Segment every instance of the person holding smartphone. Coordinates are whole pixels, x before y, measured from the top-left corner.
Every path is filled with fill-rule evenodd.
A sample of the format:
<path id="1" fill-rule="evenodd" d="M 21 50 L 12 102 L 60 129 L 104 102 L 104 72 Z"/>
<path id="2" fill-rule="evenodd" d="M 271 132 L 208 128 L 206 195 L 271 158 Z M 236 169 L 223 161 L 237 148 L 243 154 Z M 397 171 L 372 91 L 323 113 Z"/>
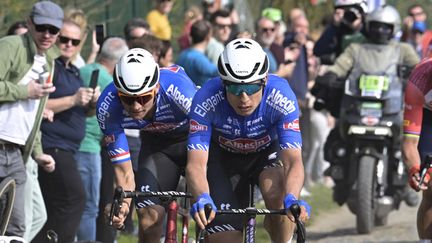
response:
<path id="1" fill-rule="evenodd" d="M 56 53 L 52 48 L 59 34 L 59 31 L 63 24 L 63 11 L 57 4 L 47 1 L 41 1 L 34 4 L 28 16 L 27 21 L 28 32 L 23 35 L 8 36 L 0 39 L 0 50 L 2 54 L 0 58 L 0 125 L 0 173 L 0 181 L 7 177 L 12 177 L 16 184 L 16 194 L 11 217 L 5 234 L 9 236 L 24 236 L 26 228 L 39 231 L 44 221 L 44 214 L 38 218 L 39 222 L 32 221 L 30 225 L 26 225 L 25 201 L 34 199 L 25 195 L 26 171 L 25 165 L 30 155 L 36 161 L 40 168 L 48 173 L 55 170 L 55 161 L 53 157 L 43 152 L 40 139 L 40 122 L 47 95 L 55 91 L 53 84 L 46 81 L 52 68 L 52 62 L 56 57 Z M 40 74 L 43 74 L 42 82 L 38 82 Z M 31 232 L 27 239 L 31 239 L 35 233 Z"/>

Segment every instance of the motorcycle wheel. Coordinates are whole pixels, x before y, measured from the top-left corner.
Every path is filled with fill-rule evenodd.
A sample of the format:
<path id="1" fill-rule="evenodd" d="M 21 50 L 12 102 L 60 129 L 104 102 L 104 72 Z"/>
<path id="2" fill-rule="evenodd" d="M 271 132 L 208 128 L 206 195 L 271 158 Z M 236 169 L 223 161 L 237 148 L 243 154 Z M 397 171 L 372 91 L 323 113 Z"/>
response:
<path id="1" fill-rule="evenodd" d="M 374 196 L 376 184 L 375 177 L 375 169 L 376 167 L 374 158 L 369 156 L 364 156 L 360 158 L 358 170 L 357 187 L 357 194 L 358 206 L 356 212 L 357 226 L 357 230 L 359 234 L 366 234 L 370 233 L 374 225 L 374 215 L 375 217 L 374 208 Z"/>

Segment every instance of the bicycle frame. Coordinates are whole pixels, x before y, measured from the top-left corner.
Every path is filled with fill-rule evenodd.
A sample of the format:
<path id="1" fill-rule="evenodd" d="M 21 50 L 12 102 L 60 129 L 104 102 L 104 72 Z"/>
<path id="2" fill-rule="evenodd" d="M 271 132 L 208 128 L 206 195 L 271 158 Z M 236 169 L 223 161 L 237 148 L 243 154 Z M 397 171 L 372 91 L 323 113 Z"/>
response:
<path id="1" fill-rule="evenodd" d="M 163 200 L 170 201 L 167 207 L 167 223 L 165 239 L 165 243 L 177 243 L 177 214 L 179 207 L 176 200 L 178 198 L 190 198 L 193 196 L 189 193 L 173 191 L 153 192 L 144 192 L 128 191 L 124 191 L 122 187 L 116 187 L 114 194 L 113 202 L 111 207 L 109 225 L 112 226 L 112 221 L 114 216 L 118 216 L 121 208 L 122 204 L 124 198 L 132 198 L 140 196 L 143 197 L 157 197 Z M 187 243 L 188 235 L 188 215 L 183 213 L 182 215 L 181 213 L 183 225 L 182 232 L 182 243 Z M 185 205 L 187 204 L 185 201 Z"/>

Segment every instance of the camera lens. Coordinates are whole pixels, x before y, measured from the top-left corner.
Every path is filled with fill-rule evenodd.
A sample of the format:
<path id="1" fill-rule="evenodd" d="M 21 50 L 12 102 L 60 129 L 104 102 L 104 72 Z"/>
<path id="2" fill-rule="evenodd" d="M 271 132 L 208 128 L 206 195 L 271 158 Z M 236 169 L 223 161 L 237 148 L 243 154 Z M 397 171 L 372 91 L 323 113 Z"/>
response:
<path id="1" fill-rule="evenodd" d="M 359 13 L 359 11 L 357 9 L 353 8 L 348 8 L 350 9 L 346 9 L 344 13 L 343 19 L 348 23 L 352 23 L 359 17 L 357 17 Z"/>

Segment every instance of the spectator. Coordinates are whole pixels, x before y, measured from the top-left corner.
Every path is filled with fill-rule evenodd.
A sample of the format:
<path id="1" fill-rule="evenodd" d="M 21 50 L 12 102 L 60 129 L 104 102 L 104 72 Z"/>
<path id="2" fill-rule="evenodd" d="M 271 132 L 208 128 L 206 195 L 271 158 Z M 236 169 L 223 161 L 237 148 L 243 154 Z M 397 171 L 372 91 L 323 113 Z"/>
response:
<path id="1" fill-rule="evenodd" d="M 85 205 L 85 190 L 77 167 L 77 163 L 74 157 L 85 134 L 85 124 L 86 112 L 95 112 L 95 104 L 100 93 L 98 88 L 94 89 L 83 87 L 83 82 L 79 76 L 79 71 L 72 63 L 74 55 L 78 52 L 81 39 L 81 28 L 72 21 L 65 21 L 60 33 L 57 44 L 60 50 L 60 57 L 55 60 L 55 69 L 53 82 L 56 87 L 56 91 L 50 95 L 46 107 L 54 112 L 54 118 L 52 122 L 43 121 L 41 126 L 42 134 L 42 143 L 44 152 L 51 155 L 56 161 L 56 169 L 53 173 L 49 174 L 39 169 L 39 179 L 48 214 L 48 220 L 33 242 L 48 243 L 46 232 L 50 229 L 58 233 L 58 242 L 72 242 L 75 237 Z"/>
<path id="2" fill-rule="evenodd" d="M 269 71 L 270 73 L 274 73 L 276 72 L 278 68 L 278 64 L 276 59 L 272 52 L 270 51 L 270 47 L 273 43 L 275 39 L 276 35 L 275 34 L 275 23 L 271 20 L 265 17 L 261 17 L 257 22 L 256 29 L 256 40 L 263 48 L 263 49 L 266 53 L 269 59 L 269 66 L 270 64 Z"/>
<path id="3" fill-rule="evenodd" d="M 86 205 L 82 216 L 77 235 L 77 240 L 88 240 L 86 241 L 96 240 L 96 218 L 98 214 L 98 207 L 100 192 L 101 170 L 101 156 L 100 158 L 101 147 L 100 142 L 103 137 L 95 116 L 91 116 L 86 118 L 85 136 L 80 145 L 79 151 L 75 155 L 78 167 L 84 186 L 86 193 Z M 82 79 L 85 87 L 89 86 L 93 70 L 99 70 L 99 75 L 97 81 L 99 87 L 102 91 L 112 80 L 112 76 L 115 65 L 120 58 L 128 49 L 126 42 L 120 38 L 109 38 L 104 42 L 100 53 L 97 62 L 87 65 L 80 69 L 80 76 Z"/>
<path id="4" fill-rule="evenodd" d="M 337 57 L 341 54 L 348 45 L 352 43 L 361 43 L 365 41 L 365 37 L 362 32 L 364 25 L 365 15 L 367 8 L 363 0 L 335 0 L 335 7 L 333 15 L 333 20 L 330 25 L 326 27 L 326 28 L 316 43 L 314 49 L 314 55 L 320 58 L 322 64 L 332 65 Z"/>
<path id="5" fill-rule="evenodd" d="M 159 66 L 162 67 L 167 67 L 173 65 L 173 49 L 171 45 L 171 42 L 167 41 L 162 41 L 162 48 L 160 52 L 159 62 Z"/>
<path id="6" fill-rule="evenodd" d="M 285 58 L 283 43 L 285 37 L 286 27 L 282 20 L 282 14 L 281 10 L 274 8 L 267 8 L 262 11 L 262 17 L 269 19 L 274 22 L 275 28 L 275 38 L 270 47 L 270 50 L 275 58 L 278 65 L 279 65 L 284 62 Z"/>
<path id="7" fill-rule="evenodd" d="M 274 43 L 276 35 L 275 34 L 275 24 L 272 20 L 262 17 L 257 20 L 256 26 L 256 41 L 261 45 L 263 49 L 266 53 L 269 60 L 269 73 L 274 73 L 281 77 L 285 78 L 290 77 L 294 67 L 294 63 L 290 61 L 289 63 L 282 63 L 278 65 L 277 61 L 270 49 L 271 45 Z"/>
<path id="8" fill-rule="evenodd" d="M 307 96 L 308 90 L 309 74 L 308 56 L 306 46 L 309 36 L 309 22 L 306 17 L 301 15 L 293 20 L 290 27 L 291 31 L 286 34 L 284 42 L 284 46 L 293 51 L 298 55 L 292 60 L 295 61 L 295 67 L 291 77 L 288 81 L 297 98 L 301 113 L 299 123 L 300 121 L 300 127 L 304 128 L 302 131 L 303 151 L 303 161 L 308 163 L 307 156 L 310 152 L 310 144 L 312 140 L 310 132 L 310 108 Z M 305 181 L 309 182 L 309 171 L 305 171 L 306 173 Z M 303 191 L 304 195 L 309 193 L 304 189 Z M 309 167 L 305 164 L 305 168 L 313 168 Z"/>
<path id="9" fill-rule="evenodd" d="M 168 17 L 168 15 L 172 9 L 173 4 L 174 0 L 156 0 L 156 7 L 148 13 L 147 18 L 146 18 L 151 30 L 156 37 L 162 40 L 171 40 L 172 35 L 172 31 L 170 23 Z"/>
<path id="10" fill-rule="evenodd" d="M 149 25 L 144 19 L 140 18 L 131 18 L 126 24 L 123 29 L 124 35 L 127 43 L 130 45 L 129 42 L 135 39 L 143 36 L 150 33 L 150 27 Z"/>
<path id="11" fill-rule="evenodd" d="M 414 4 L 409 7 L 408 12 L 408 16 L 404 19 L 403 24 L 403 31 L 402 35 L 401 40 L 409 43 L 413 45 L 413 46 L 419 54 L 420 58 L 430 57 L 431 51 L 432 31 L 427 29 L 427 16 L 422 6 L 418 4 Z"/>
<path id="12" fill-rule="evenodd" d="M 188 75 L 191 79 L 197 86 L 201 86 L 209 79 L 213 77 L 218 75 L 217 66 L 211 62 L 204 53 L 207 47 L 210 40 L 212 31 L 211 26 L 209 22 L 205 20 L 200 20 L 195 22 L 192 26 L 191 30 L 191 34 L 192 46 L 189 48 L 181 52 L 177 60 L 177 64 L 183 67 Z"/>
<path id="13" fill-rule="evenodd" d="M 25 196 L 26 170 L 24 166 L 28 159 L 29 155 L 48 173 L 54 171 L 55 165 L 54 158 L 42 152 L 39 129 L 47 94 L 54 92 L 53 83 L 45 82 L 52 67 L 51 64 L 57 53 L 51 48 L 54 44 L 63 23 L 63 12 L 59 6 L 51 2 L 42 1 L 34 4 L 27 20 L 28 32 L 23 35 L 8 36 L 0 39 L 0 50 L 2 54 L 0 58 L 0 125 L 0 152 L 0 181 L 7 177 L 12 177 L 16 183 L 16 193 L 12 213 L 5 235 L 24 237 L 26 226 L 32 230 L 39 230 L 44 221 L 44 215 L 42 214 L 39 222 L 33 221 L 27 225 L 25 219 L 25 202 L 28 197 Z M 31 239 L 30 233 L 26 239 Z M 34 190 L 38 191 L 35 184 Z M 21 146 L 24 151 L 21 153 Z"/>
<path id="14" fill-rule="evenodd" d="M 184 24 L 181 36 L 177 39 L 177 41 L 180 47 L 180 51 L 186 49 L 190 47 L 190 38 L 189 40 L 191 26 L 195 21 L 203 19 L 203 15 L 198 6 L 192 5 L 186 12 L 184 18 Z"/>
<path id="15" fill-rule="evenodd" d="M 212 32 L 213 36 L 210 40 L 205 52 L 206 55 L 210 60 L 213 64 L 217 65 L 218 60 L 220 55 L 223 51 L 226 43 L 229 39 L 231 34 L 232 20 L 230 16 L 230 12 L 224 9 L 220 9 L 213 13 L 210 19 L 210 23 L 212 24 Z"/>
<path id="16" fill-rule="evenodd" d="M 83 58 L 80 53 L 88 35 L 88 28 L 89 30 L 87 18 L 82 9 L 70 8 L 65 10 L 65 19 L 76 23 L 80 28 L 82 34 L 78 52 L 76 54 L 73 58 L 73 63 L 76 67 L 81 68 L 87 63 L 93 63 L 99 51 L 100 47 L 96 40 L 95 31 L 92 32 L 92 47 L 91 52 L 86 61 Z"/>
<path id="17" fill-rule="evenodd" d="M 135 39 L 131 41 L 130 40 L 129 47 L 131 49 L 136 48 L 140 48 L 144 49 L 148 51 L 152 54 L 155 59 L 156 62 L 159 62 L 160 54 L 163 46 L 162 45 L 162 41 L 156 37 L 152 35 L 145 35 L 143 36 Z"/>
<path id="18" fill-rule="evenodd" d="M 7 32 L 7 35 L 21 35 L 27 33 L 28 29 L 28 28 L 25 21 L 18 21 L 11 25 Z"/>

